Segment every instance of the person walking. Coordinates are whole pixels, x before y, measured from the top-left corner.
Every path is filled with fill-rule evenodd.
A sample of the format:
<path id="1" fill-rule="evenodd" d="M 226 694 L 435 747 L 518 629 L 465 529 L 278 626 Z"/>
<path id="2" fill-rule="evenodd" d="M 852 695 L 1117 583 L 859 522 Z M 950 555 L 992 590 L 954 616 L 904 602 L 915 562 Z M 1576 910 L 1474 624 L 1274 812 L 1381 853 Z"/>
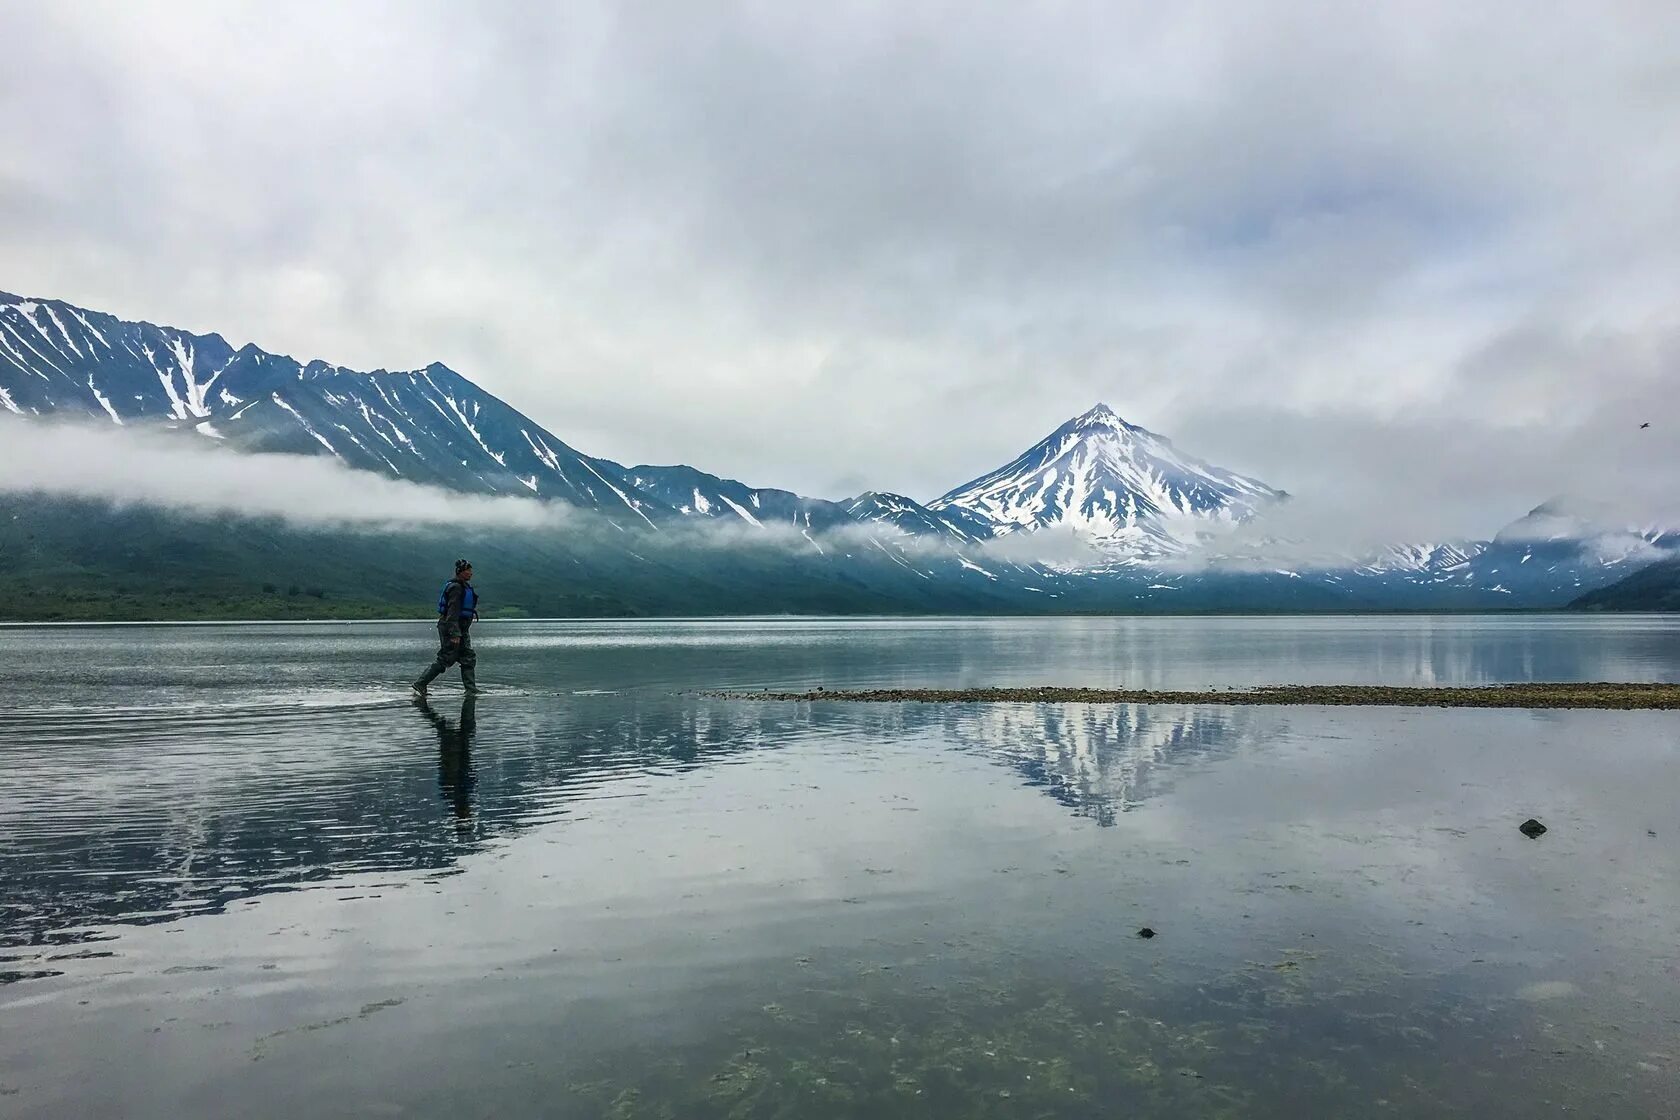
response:
<path id="1" fill-rule="evenodd" d="M 440 648 L 432 664 L 411 687 L 415 695 L 424 698 L 429 684 L 452 666 L 459 663 L 463 688 L 469 695 L 481 692 L 476 683 L 476 655 L 470 641 L 470 628 L 477 615 L 479 599 L 471 584 L 473 572 L 471 563 L 465 559 L 455 561 L 455 575 L 443 588 L 438 601 L 438 628 Z"/>

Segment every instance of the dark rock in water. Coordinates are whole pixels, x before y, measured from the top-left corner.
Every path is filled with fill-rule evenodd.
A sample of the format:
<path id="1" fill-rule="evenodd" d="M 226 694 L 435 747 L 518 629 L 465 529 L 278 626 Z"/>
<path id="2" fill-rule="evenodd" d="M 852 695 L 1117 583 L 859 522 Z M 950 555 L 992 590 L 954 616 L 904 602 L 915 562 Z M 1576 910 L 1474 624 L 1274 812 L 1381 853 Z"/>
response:
<path id="1" fill-rule="evenodd" d="M 1150 939 L 1156 936 L 1156 932 L 1151 928 L 1146 926 L 1138 930 L 1137 935 L 1141 938 L 1146 939 Z"/>
<path id="2" fill-rule="evenodd" d="M 1546 827 L 1534 818 L 1530 818 L 1522 823 L 1519 828 L 1524 834 L 1530 838 L 1536 838 L 1548 831 Z"/>

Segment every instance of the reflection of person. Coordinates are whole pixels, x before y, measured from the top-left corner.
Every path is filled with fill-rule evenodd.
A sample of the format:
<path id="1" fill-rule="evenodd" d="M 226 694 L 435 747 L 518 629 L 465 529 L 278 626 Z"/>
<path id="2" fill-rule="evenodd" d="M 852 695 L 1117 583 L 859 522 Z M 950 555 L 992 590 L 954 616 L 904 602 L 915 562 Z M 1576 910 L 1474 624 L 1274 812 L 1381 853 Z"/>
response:
<path id="1" fill-rule="evenodd" d="M 437 712 L 423 697 L 414 701 L 438 733 L 439 745 L 438 782 L 440 796 L 449 803 L 458 822 L 464 824 L 472 820 L 472 800 L 474 780 L 471 764 L 471 740 L 476 728 L 476 698 L 470 693 L 463 701 L 458 722 L 453 724 Z"/>
<path id="2" fill-rule="evenodd" d="M 460 664 L 462 684 L 468 695 L 479 692 L 476 683 L 476 654 L 471 644 L 470 633 L 471 624 L 477 617 L 478 597 L 470 582 L 473 574 L 472 564 L 463 558 L 455 562 L 455 575 L 444 587 L 439 597 L 438 614 L 439 651 L 433 663 L 411 687 L 415 693 L 423 697 L 430 683 L 454 664 Z"/>

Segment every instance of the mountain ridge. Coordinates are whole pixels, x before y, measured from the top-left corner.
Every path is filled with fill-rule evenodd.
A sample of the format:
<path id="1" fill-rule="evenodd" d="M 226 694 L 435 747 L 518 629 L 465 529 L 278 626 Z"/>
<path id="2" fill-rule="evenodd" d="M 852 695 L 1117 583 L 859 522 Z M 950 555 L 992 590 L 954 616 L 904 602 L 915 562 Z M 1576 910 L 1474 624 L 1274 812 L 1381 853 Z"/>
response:
<path id="1" fill-rule="evenodd" d="M 82 416 L 123 426 L 144 423 L 182 428 L 244 451 L 329 454 L 353 468 L 471 493 L 546 497 L 652 524 L 672 512 L 639 495 L 608 461 L 591 458 L 438 361 L 414 371 L 354 371 L 316 359 L 303 363 L 248 343 L 236 349 L 220 336 L 122 320 L 62 302 L 14 299 L 0 300 L 0 376 L 0 407 L 18 415 Z"/>
<path id="2" fill-rule="evenodd" d="M 813 534 L 859 525 L 889 533 L 891 539 L 929 538 L 958 548 L 1026 528 L 1056 527 L 1067 515 L 1027 527 L 979 504 L 957 501 L 955 489 L 934 504 L 876 490 L 840 500 L 813 498 L 777 488 L 752 486 L 684 465 L 627 467 L 583 452 L 440 361 L 412 370 L 356 370 L 319 359 L 301 360 L 247 342 L 236 348 L 221 335 L 128 320 L 58 300 L 0 296 L 0 408 L 18 414 L 80 416 L 124 426 L 141 422 L 180 428 L 244 451 L 329 455 L 354 468 L 470 493 L 555 499 L 652 528 L 688 517 L 758 526 L 779 522 Z M 1144 485 L 1147 470 L 1127 470 L 1111 454 L 1097 456 L 1109 479 L 1118 471 L 1134 484 L 1122 527 L 1114 494 L 1085 496 L 1086 524 L 1107 523 L 1110 555 L 1135 545 L 1133 561 L 1182 551 L 1182 540 L 1159 520 L 1203 514 L 1216 521 L 1227 497 L 1220 487 L 1270 496 L 1271 488 L 1173 452 L 1170 441 L 1124 421 L 1102 403 L 1058 428 L 1058 434 L 1087 429 L 1136 433 L 1157 456 L 1152 477 L 1165 478 L 1164 464 L 1179 472 L 1180 490 Z M 1077 449 L 1061 448 L 1064 461 Z"/>
<path id="3" fill-rule="evenodd" d="M 1680 545 L 1668 531 L 1602 531 L 1554 503 L 1543 504 L 1489 539 L 1392 546 L 1378 554 L 1301 567 L 1221 555 L 1222 536 L 1290 498 L 1288 492 L 1190 455 L 1101 402 L 1067 421 L 1013 460 L 927 502 L 876 489 L 835 501 L 744 483 L 681 464 L 632 466 L 586 454 L 440 361 L 409 371 L 355 371 L 317 359 L 304 362 L 246 343 L 236 348 L 223 337 L 127 320 L 67 303 L 0 293 L 0 420 L 63 415 L 116 426 L 155 425 L 231 450 L 331 456 L 349 467 L 465 493 L 559 501 L 600 515 L 617 528 L 658 533 L 686 524 L 789 531 L 816 579 L 859 579 L 863 555 L 890 564 L 904 579 L 989 589 L 984 597 L 914 594 L 903 600 L 942 610 L 959 600 L 1004 609 L 1041 599 L 1103 608 L 1172 601 L 1443 605 L 1562 604 Z M 1035 554 L 1029 534 L 1066 530 L 1093 548 L 1053 562 Z M 1184 569 L 1189 556 L 1208 558 L 1198 570 Z"/>

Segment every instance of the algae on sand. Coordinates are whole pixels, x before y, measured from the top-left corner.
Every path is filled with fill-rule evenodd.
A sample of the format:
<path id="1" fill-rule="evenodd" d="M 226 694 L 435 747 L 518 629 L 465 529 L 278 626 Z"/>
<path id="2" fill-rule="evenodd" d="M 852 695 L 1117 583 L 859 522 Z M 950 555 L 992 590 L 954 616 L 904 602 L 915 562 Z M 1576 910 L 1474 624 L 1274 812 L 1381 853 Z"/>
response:
<path id="1" fill-rule="evenodd" d="M 1390 980 L 1388 968 L 1311 983 L 1302 969 L 1240 968 L 1208 978 L 1173 1006 L 1147 1000 L 1134 977 L 1111 971 L 1075 982 L 982 970 L 942 984 L 906 984 L 902 972 L 864 969 L 847 983 L 789 991 L 784 999 L 720 1018 L 710 1042 L 640 1062 L 620 1058 L 594 1082 L 571 1089 L 594 1114 L 800 1120 L 872 1115 L 980 1118 L 1109 1116 L 1123 1103 L 1126 1116 L 1230 1118 L 1260 1114 L 1286 1100 L 1321 1115 L 1354 1114 L 1374 1093 L 1398 1105 L 1433 1111 L 1445 1104 L 1436 1087 L 1408 1084 L 1404 1069 L 1416 1059 L 1418 1014 L 1379 1019 L 1362 1013 L 1371 994 Z M 1335 1024 L 1336 1046 L 1321 1046 L 1327 1021 Z"/>

